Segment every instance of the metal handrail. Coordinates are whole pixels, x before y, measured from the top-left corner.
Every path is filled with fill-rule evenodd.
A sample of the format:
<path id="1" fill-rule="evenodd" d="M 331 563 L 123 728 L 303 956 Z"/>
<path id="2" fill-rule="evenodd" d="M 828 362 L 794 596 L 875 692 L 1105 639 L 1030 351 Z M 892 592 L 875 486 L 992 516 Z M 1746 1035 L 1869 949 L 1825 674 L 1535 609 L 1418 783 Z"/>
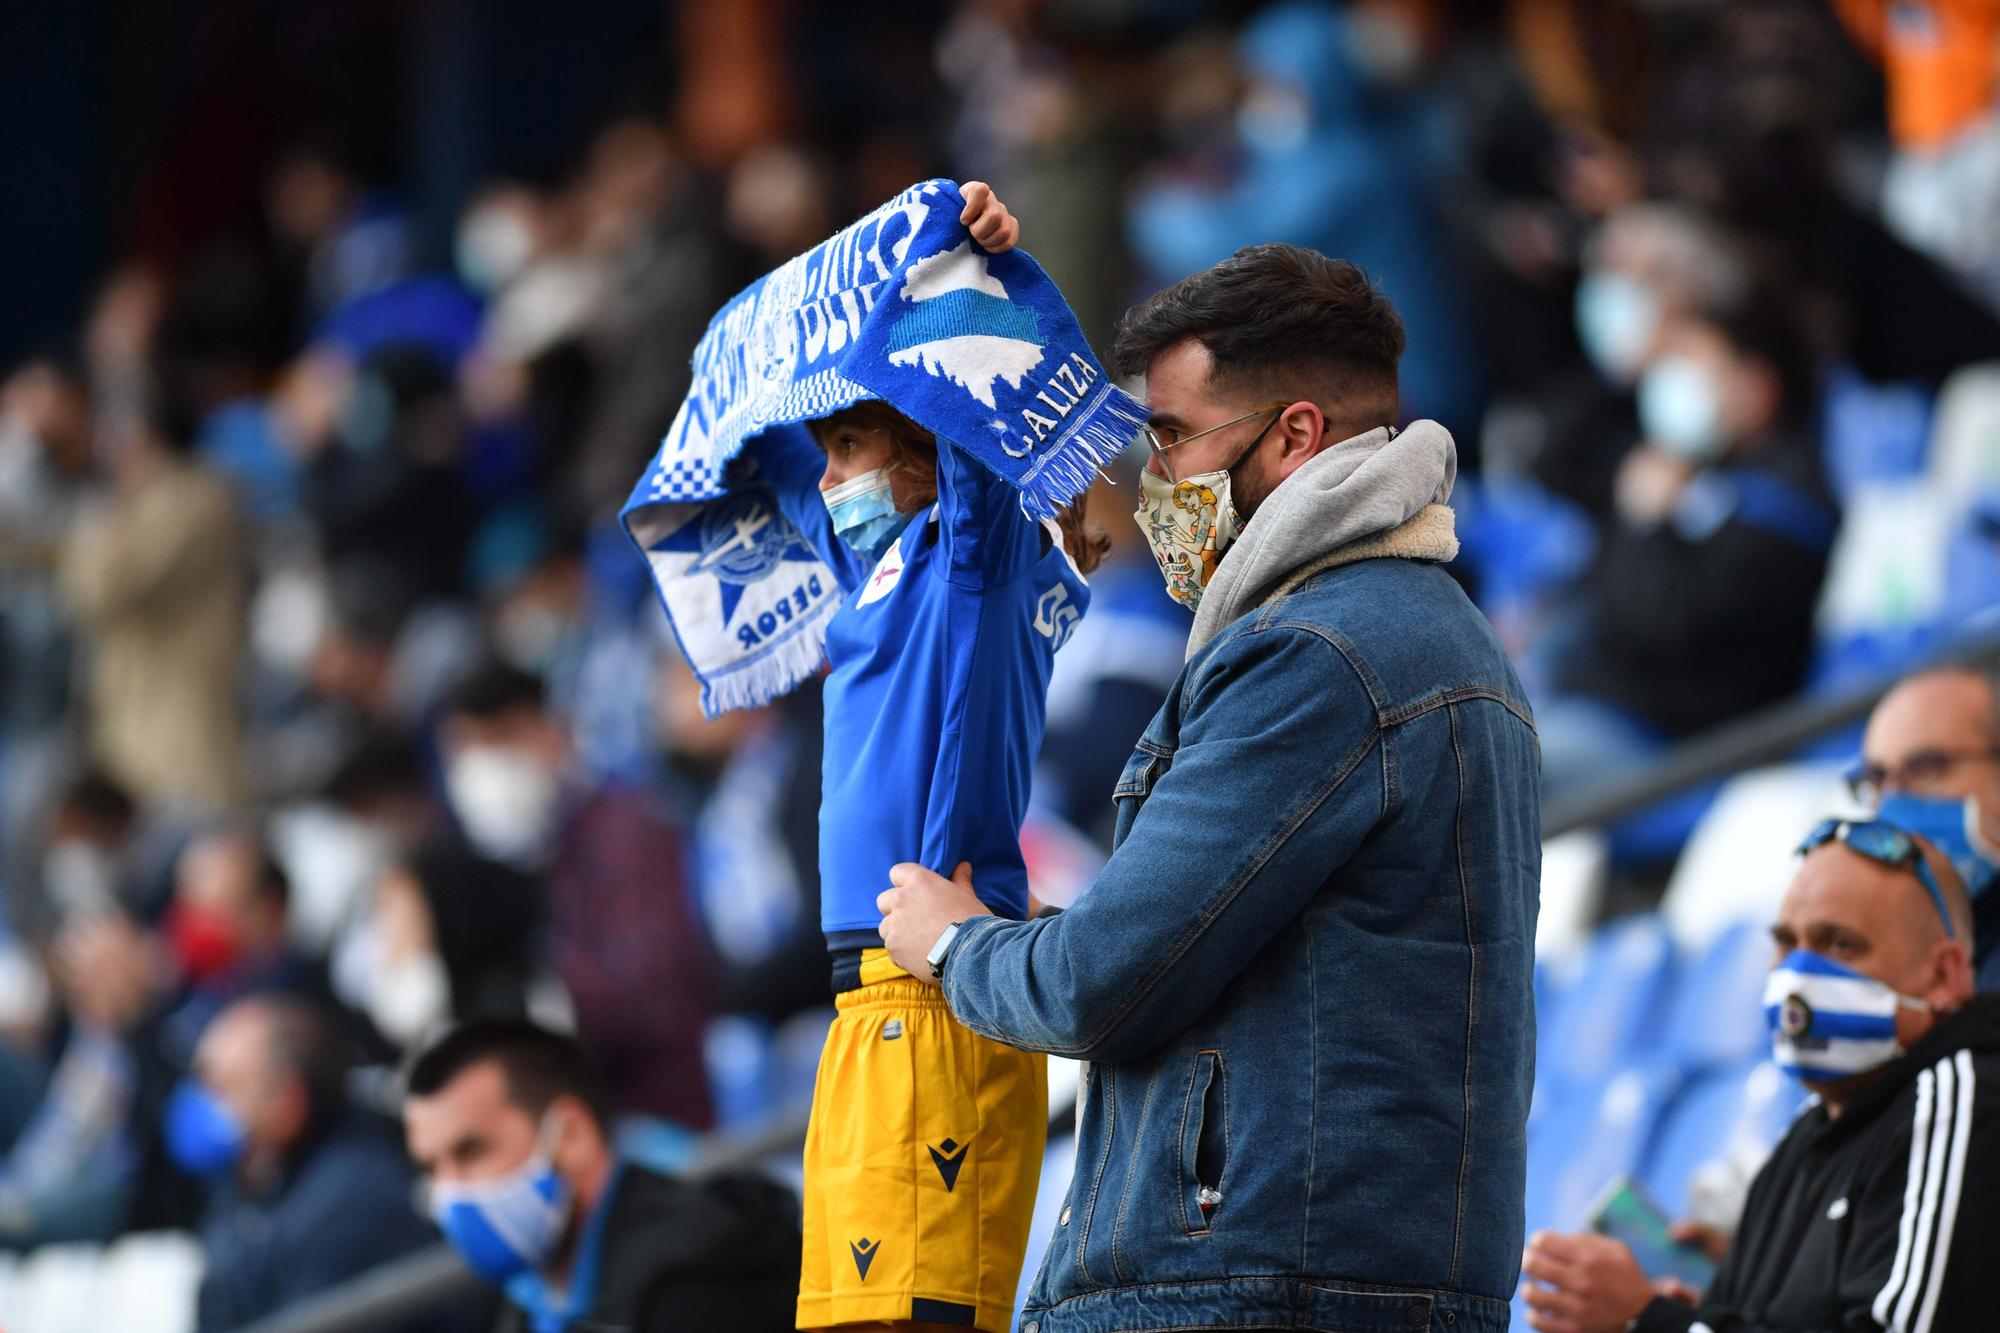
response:
<path id="1" fill-rule="evenodd" d="M 1640 775 L 1604 784 L 1582 796 L 1545 805 L 1542 823 L 1544 837 L 1608 824 L 1697 785 L 1792 756 L 1801 745 L 1866 716 L 1888 691 L 1912 672 L 1906 670 L 1838 694 L 1795 698 L 1723 725 L 1674 748 Z M 1933 660 L 1926 669 L 1960 666 L 1985 671 L 2000 670 L 2000 633 L 1960 640 Z"/>

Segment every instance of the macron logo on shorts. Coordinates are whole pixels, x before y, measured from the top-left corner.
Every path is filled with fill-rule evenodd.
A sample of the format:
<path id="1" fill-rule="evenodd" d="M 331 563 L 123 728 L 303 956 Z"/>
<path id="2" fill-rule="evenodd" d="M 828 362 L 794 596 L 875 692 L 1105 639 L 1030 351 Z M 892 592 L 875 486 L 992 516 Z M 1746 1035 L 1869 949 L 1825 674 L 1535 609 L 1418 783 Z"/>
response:
<path id="1" fill-rule="evenodd" d="M 865 1282 L 872 1263 L 879 1249 L 880 1240 L 870 1241 L 864 1238 L 850 1243 L 850 1245 L 860 1278 Z"/>
<path id="2" fill-rule="evenodd" d="M 947 1192 L 952 1192 L 970 1144 L 960 1145 L 948 1137 L 938 1146 L 926 1146 L 943 1180 Z"/>

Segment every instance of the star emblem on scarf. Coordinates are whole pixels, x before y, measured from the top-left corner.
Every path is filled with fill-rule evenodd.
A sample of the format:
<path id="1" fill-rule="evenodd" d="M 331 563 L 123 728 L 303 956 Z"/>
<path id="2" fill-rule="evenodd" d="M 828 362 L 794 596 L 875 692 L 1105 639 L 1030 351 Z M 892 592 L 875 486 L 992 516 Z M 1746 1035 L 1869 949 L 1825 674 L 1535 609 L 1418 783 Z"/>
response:
<path id="1" fill-rule="evenodd" d="M 724 628 L 729 624 L 746 588 L 764 579 L 783 562 L 818 563 L 818 555 L 777 508 L 774 495 L 762 487 L 739 491 L 708 507 L 705 511 L 650 547 L 655 552 L 691 553 L 695 557 L 684 572 L 688 575 L 709 575 L 717 580 Z"/>

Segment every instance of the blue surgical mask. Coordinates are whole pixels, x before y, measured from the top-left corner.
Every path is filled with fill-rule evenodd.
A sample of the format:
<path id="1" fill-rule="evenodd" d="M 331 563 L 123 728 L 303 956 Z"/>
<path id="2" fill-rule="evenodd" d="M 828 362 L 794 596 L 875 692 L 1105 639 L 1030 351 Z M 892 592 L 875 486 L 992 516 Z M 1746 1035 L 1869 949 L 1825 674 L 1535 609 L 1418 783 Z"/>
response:
<path id="1" fill-rule="evenodd" d="M 540 1143 L 525 1164 L 504 1176 L 475 1182 L 436 1182 L 429 1188 L 433 1220 L 475 1273 L 498 1286 L 524 1271 L 544 1266 L 555 1253 L 570 1217 L 574 1192 L 556 1170 L 548 1153 Z"/>
<path id="2" fill-rule="evenodd" d="M 890 473 L 886 469 L 875 469 L 837 485 L 823 494 L 836 534 L 871 565 L 886 551 L 907 518 L 895 509 Z"/>
<path id="3" fill-rule="evenodd" d="M 1716 460 L 1729 444 L 1723 428 L 1721 394 L 1710 372 L 1698 362 L 1683 356 L 1665 356 L 1649 365 L 1637 383 L 1637 404 L 1642 433 L 1653 445 L 1689 463 L 1699 464 Z"/>
<path id="4" fill-rule="evenodd" d="M 2000 850 L 1984 834 L 1981 809 L 1975 796 L 1958 799 L 1929 797 L 1896 791 L 1882 798 L 1876 817 L 1930 842 L 1950 860 L 1969 896 L 1976 898 L 1983 894 L 2000 872 Z"/>
<path id="5" fill-rule="evenodd" d="M 1798 948 L 1786 956 L 1768 976 L 1764 997 L 1765 1014 L 1772 1036 L 1774 1062 L 1787 1073 L 1807 1083 L 1830 1083 L 1878 1068 L 1901 1053 L 1894 1020 L 1900 1007 L 1929 1013 L 1928 1004 L 1900 993 L 1885 983 L 1814 952 Z"/>
<path id="6" fill-rule="evenodd" d="M 227 1173 L 241 1159 L 246 1143 L 245 1127 L 235 1113 L 201 1082 L 188 1077 L 173 1090 L 165 1109 L 163 1136 L 168 1155 L 179 1169 L 193 1176 L 208 1177 Z"/>
<path id="7" fill-rule="evenodd" d="M 1612 382 L 1624 385 L 1633 381 L 1658 331 L 1660 316 L 1658 299 L 1649 285 L 1631 275 L 1614 271 L 1597 271 L 1585 275 L 1578 285 L 1575 301 L 1575 325 L 1584 351 L 1599 373 Z"/>

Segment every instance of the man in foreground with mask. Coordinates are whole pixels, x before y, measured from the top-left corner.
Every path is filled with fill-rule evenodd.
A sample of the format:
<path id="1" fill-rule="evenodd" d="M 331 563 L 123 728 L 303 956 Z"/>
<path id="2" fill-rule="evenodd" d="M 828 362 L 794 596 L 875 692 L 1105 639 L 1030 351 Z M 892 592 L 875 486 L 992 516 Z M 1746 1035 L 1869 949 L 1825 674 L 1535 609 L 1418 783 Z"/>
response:
<path id="1" fill-rule="evenodd" d="M 509 1303 L 497 1326 L 504 1333 L 559 1333 L 566 1329 L 731 1329 L 735 1333 L 770 1333 L 791 1329 L 799 1259 L 797 1204 L 783 1189 L 752 1177 L 732 1177 L 695 1185 L 617 1159 L 609 1139 L 603 1089 L 576 1042 L 523 1021 L 491 1020 L 456 1028 L 421 1053 L 408 1070 L 404 1120 L 409 1152 L 427 1179 L 431 1215 L 474 1272 L 504 1289 Z"/>
<path id="2" fill-rule="evenodd" d="M 1968 668 L 1946 668 L 1913 675 L 1887 694 L 1871 713 L 1864 738 L 1862 760 L 1848 777 L 1854 796 L 1886 819 L 1921 836 L 1950 859 L 1971 901 L 1973 928 L 1969 942 L 1980 990 L 2000 990 L 2000 895 L 1991 891 L 2000 868 L 2000 701 L 1993 679 Z"/>
<path id="3" fill-rule="evenodd" d="M 879 903 L 890 956 L 917 976 L 939 976 L 949 1010 L 974 1031 L 1018 1047 L 1088 1060 L 1075 1180 L 1023 1314 L 1023 1333 L 1214 1326 L 1505 1329 L 1518 1262 L 1526 1116 L 1533 1073 L 1531 975 L 1540 847 L 1535 732 L 1519 685 L 1490 628 L 1440 567 L 1457 549 L 1448 500 L 1457 462 L 1450 434 L 1431 421 L 1396 430 L 1402 320 L 1357 267 L 1293 245 L 1255 246 L 1158 294 L 1125 318 L 1113 353 L 1121 371 L 1145 373 L 1152 451 L 1138 523 L 1175 597 L 1197 612 L 1185 667 L 1118 783 L 1118 845 L 1104 871 L 1065 914 L 1017 923 L 986 912 L 963 867 L 955 881 L 900 864 Z"/>
<path id="4" fill-rule="evenodd" d="M 2000 997 L 1975 996 L 1967 946 L 1971 912 L 1950 864 L 1892 823 L 1828 820 L 1804 840 L 1804 861 L 1772 928 L 1775 962 L 1764 996 L 1775 1061 L 1820 1097 L 1795 1123 L 1752 1184 L 1743 1223 L 1708 1293 L 1696 1293 L 1669 1281 L 1656 1290 L 1622 1243 L 1600 1235 L 1535 1234 L 1524 1259 L 1531 1326 L 1543 1333 L 1691 1333 L 1882 1329 L 1907 1333 L 1990 1327 L 1990 1274 L 1979 1265 L 2000 1240 Z"/>
<path id="5" fill-rule="evenodd" d="M 349 1108 L 344 1094 L 349 1052 L 327 1012 L 293 998 L 252 997 L 221 1011 L 201 1040 L 194 1070 L 168 1100 L 161 1135 L 176 1167 L 209 1183 L 210 1201 L 201 1231 L 207 1266 L 199 1295 L 197 1326 L 203 1331 L 235 1329 L 435 1242 L 409 1208 L 410 1171 L 389 1136 L 364 1124 Z"/>

